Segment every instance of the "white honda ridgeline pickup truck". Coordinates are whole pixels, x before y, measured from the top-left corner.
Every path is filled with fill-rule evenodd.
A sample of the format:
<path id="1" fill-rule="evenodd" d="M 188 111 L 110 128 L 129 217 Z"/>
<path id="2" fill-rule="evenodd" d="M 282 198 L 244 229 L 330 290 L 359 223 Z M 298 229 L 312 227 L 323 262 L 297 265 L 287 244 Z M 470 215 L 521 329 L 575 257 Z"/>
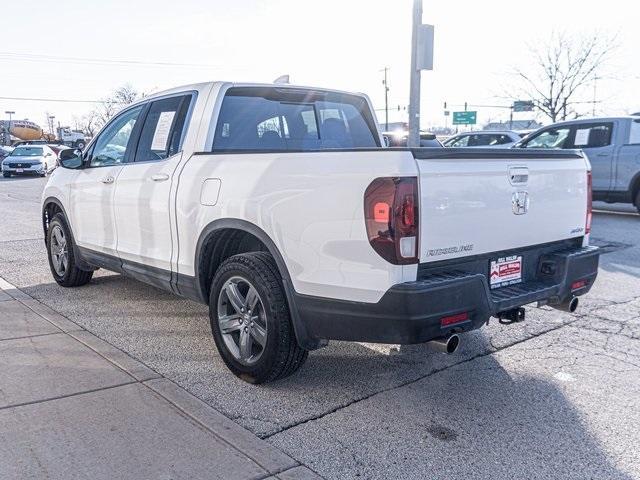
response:
<path id="1" fill-rule="evenodd" d="M 83 152 L 64 150 L 59 168 L 52 173 L 43 195 L 43 223 L 52 275 L 59 284 L 70 288 L 88 283 L 97 267 L 119 272 L 183 296 L 209 305 L 213 337 L 224 361 L 236 375 L 252 383 L 268 382 L 293 373 L 304 363 L 308 352 L 334 340 L 405 344 L 428 342 L 441 351 L 454 352 L 460 340 L 457 334 L 479 328 L 493 315 L 506 323 L 525 319 L 523 305 L 536 302 L 569 311 L 575 310 L 578 296 L 587 293 L 596 279 L 599 255 L 597 248 L 587 246 L 591 220 L 590 166 L 582 152 L 492 149 L 385 148 L 369 99 L 365 95 L 285 85 L 238 84 L 218 82 L 186 86 L 151 96 L 126 108 L 108 123 Z"/>

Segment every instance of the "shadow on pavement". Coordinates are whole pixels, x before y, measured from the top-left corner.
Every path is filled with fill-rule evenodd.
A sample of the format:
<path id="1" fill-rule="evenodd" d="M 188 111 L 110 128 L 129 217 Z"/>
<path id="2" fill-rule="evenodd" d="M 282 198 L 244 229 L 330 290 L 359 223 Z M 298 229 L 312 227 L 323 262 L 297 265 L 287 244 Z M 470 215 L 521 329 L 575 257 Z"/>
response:
<path id="1" fill-rule="evenodd" d="M 493 356 L 486 356 L 475 361 L 447 369 L 406 387 L 379 394 L 318 421 L 300 426 L 270 438 L 270 442 L 286 450 L 328 478 L 360 478 L 383 479 L 391 478 L 566 479 L 632 479 L 630 475 L 620 471 L 611 462 L 599 442 L 583 423 L 580 413 L 555 385 L 536 376 L 506 371 Z"/>
<path id="2" fill-rule="evenodd" d="M 495 355 L 486 355 L 494 350 L 485 329 L 467 334 L 458 354 L 451 356 L 432 353 L 425 345 L 404 346 L 388 356 L 359 344 L 338 342 L 311 354 L 308 364 L 296 376 L 258 388 L 238 380 L 226 370 L 213 345 L 205 307 L 118 275 L 100 275 L 88 286 L 76 289 L 62 289 L 54 283 L 32 285 L 21 289 L 137 358 L 244 426 L 257 433 L 329 478 L 353 478 L 357 472 L 363 478 L 423 478 L 431 476 L 481 478 L 631 478 L 616 470 L 594 436 L 583 425 L 580 414 L 556 385 L 530 373 L 542 359 L 512 363 L 505 369 Z"/>

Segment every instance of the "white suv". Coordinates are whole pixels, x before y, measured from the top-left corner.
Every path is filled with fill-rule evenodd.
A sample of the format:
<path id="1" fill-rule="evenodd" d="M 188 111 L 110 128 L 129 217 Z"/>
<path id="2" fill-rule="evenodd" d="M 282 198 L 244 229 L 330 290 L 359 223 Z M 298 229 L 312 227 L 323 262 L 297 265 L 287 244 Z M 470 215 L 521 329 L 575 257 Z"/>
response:
<path id="1" fill-rule="evenodd" d="M 43 194 L 43 221 L 52 275 L 60 285 L 71 287 L 88 283 L 97 267 L 113 270 L 209 305 L 212 332 L 222 358 L 235 374 L 252 383 L 268 382 L 296 371 L 311 351 L 333 340 L 403 343 L 429 342 L 436 348 L 453 353 L 460 339 L 457 334 L 481 327 L 493 315 L 512 322 L 524 319 L 523 304 L 539 301 L 564 310 L 575 310 L 578 296 L 588 292 L 597 274 L 598 250 L 587 245 L 590 225 L 589 166 L 581 152 L 453 149 L 385 149 L 369 99 L 364 95 L 304 87 L 216 82 L 189 86 L 154 95 L 126 108 L 109 122 L 83 151 L 61 151 L 61 167 L 53 173 Z"/>

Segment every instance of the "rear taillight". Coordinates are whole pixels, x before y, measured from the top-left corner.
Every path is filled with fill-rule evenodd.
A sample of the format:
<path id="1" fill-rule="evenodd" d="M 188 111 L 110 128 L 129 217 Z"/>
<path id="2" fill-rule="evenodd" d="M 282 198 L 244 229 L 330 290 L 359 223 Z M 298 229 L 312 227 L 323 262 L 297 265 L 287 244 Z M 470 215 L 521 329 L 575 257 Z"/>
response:
<path id="1" fill-rule="evenodd" d="M 587 175 L 587 209 L 585 229 L 585 234 L 589 234 L 591 230 L 592 216 L 592 172 L 588 170 Z"/>
<path id="2" fill-rule="evenodd" d="M 378 254 L 388 261 L 394 264 L 409 264 L 418 262 L 418 237 L 419 233 L 418 190 L 416 177 L 386 177 L 375 179 L 366 189 L 364 199 L 365 219 L 367 234 L 371 245 Z"/>

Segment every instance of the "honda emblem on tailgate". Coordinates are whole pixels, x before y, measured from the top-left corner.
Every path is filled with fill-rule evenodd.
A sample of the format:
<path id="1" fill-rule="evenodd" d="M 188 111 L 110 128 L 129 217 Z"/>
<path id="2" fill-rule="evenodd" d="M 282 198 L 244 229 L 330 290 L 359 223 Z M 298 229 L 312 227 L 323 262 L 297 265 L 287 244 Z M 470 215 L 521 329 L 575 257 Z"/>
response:
<path id="1" fill-rule="evenodd" d="M 529 206 L 529 199 L 528 192 L 524 191 L 513 192 L 512 199 L 512 209 L 514 214 L 519 215 L 526 214 L 528 210 Z"/>

